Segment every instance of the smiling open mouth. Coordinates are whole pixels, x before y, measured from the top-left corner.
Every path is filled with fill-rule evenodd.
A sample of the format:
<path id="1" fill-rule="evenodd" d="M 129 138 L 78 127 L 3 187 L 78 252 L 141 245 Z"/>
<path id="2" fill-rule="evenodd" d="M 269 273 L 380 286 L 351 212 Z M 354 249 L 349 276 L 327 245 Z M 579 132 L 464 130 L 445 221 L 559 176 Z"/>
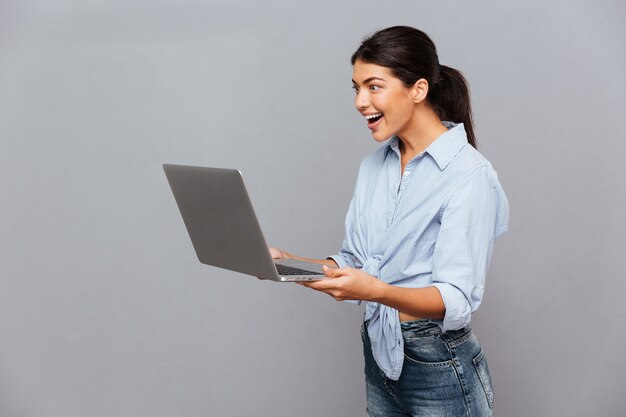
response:
<path id="1" fill-rule="evenodd" d="M 374 114 L 365 116 L 367 120 L 368 124 L 372 124 L 378 121 L 379 120 L 383 117 L 383 113 L 376 113 L 378 114 Z"/>

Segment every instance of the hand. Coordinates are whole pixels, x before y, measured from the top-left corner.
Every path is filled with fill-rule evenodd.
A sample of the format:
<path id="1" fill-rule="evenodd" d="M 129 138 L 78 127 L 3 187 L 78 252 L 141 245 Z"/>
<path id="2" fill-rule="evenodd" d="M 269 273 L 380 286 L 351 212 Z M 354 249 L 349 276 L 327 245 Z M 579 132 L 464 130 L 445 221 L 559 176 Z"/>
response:
<path id="1" fill-rule="evenodd" d="M 325 265 L 323 267 L 325 275 L 330 278 L 318 281 L 308 282 L 300 282 L 301 285 L 326 293 L 338 301 L 351 300 L 375 300 L 380 292 L 384 291 L 384 283 L 375 277 L 366 273 L 359 269 L 349 268 L 332 268 Z"/>
<path id="2" fill-rule="evenodd" d="M 272 247 L 268 247 L 272 259 L 285 259 L 289 258 L 289 254 L 286 252 L 280 249 Z"/>

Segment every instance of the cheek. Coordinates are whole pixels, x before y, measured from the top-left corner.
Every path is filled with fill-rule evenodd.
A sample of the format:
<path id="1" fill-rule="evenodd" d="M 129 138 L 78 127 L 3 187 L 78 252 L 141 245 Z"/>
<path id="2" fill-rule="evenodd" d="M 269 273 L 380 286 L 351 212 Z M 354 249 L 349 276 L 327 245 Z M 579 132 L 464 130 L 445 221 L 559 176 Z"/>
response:
<path id="1" fill-rule="evenodd" d="M 406 96 L 401 94 L 390 94 L 385 96 L 381 97 L 381 106 L 385 106 L 379 110 L 384 112 L 387 119 L 397 121 L 403 121 L 409 118 L 411 113 L 412 113 L 413 107 L 412 101 L 408 100 Z"/>
<path id="2" fill-rule="evenodd" d="M 402 100 L 397 100 L 397 104 L 394 108 L 394 119 L 400 122 L 405 122 L 411 119 L 414 111 L 414 106 L 412 101 Z"/>

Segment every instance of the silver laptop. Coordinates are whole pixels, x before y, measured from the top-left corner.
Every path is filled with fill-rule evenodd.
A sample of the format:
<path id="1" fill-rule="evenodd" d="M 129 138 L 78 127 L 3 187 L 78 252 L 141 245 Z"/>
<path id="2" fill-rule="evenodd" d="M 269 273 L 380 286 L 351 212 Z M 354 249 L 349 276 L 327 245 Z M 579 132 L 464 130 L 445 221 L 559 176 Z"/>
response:
<path id="1" fill-rule="evenodd" d="M 163 168 L 199 260 L 202 263 L 266 279 L 283 282 L 304 281 L 311 281 L 325 278 L 321 265 L 292 259 L 273 260 L 271 256 L 245 187 L 241 173 L 234 169 L 227 169 L 164 164 Z"/>

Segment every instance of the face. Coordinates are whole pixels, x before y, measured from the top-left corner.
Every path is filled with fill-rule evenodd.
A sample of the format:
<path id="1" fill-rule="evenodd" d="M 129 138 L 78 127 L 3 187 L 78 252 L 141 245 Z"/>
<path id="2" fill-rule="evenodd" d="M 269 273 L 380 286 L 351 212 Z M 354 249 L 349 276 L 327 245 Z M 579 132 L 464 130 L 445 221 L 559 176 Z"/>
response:
<path id="1" fill-rule="evenodd" d="M 372 135 L 375 140 L 381 142 L 394 135 L 402 137 L 402 133 L 409 129 L 411 120 L 415 111 L 415 100 L 416 92 L 414 87 L 407 88 L 402 81 L 394 76 L 389 68 L 357 60 L 353 68 L 353 87 L 356 93 L 355 104 L 358 111 L 365 117 L 368 128 L 372 131 Z"/>

